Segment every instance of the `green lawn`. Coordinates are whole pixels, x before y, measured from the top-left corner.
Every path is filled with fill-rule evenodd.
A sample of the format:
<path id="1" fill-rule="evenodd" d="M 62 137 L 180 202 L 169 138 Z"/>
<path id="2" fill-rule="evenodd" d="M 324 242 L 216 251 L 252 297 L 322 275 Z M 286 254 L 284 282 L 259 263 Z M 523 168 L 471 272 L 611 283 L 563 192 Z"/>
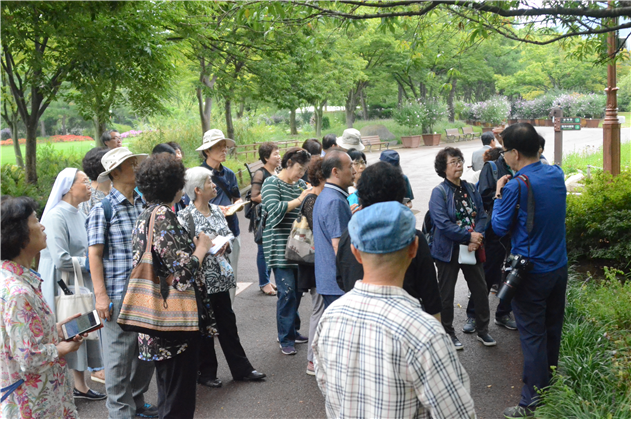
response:
<path id="1" fill-rule="evenodd" d="M 55 148 L 55 149 L 63 151 L 64 153 L 68 153 L 72 152 L 80 154 L 84 154 L 96 145 L 91 141 L 79 141 L 77 142 L 51 143 Z M 13 145 L 9 145 L 0 147 L 0 162 L 2 165 L 7 164 L 16 164 L 14 149 Z M 20 145 L 23 157 L 25 156 L 25 145 Z"/>

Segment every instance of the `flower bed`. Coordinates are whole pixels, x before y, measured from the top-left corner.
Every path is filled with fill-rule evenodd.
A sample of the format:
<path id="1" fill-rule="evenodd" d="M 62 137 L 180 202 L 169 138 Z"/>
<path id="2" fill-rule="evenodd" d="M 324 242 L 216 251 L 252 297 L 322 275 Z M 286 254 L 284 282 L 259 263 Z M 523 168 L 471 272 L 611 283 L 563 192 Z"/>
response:
<path id="1" fill-rule="evenodd" d="M 50 142 L 54 143 L 65 142 L 91 141 L 95 140 L 91 137 L 87 136 L 67 135 L 55 135 L 48 137 L 38 137 L 37 140 L 38 143 L 45 143 Z M 0 145 L 12 145 L 14 141 L 10 138 L 6 140 L 0 141 Z M 27 143 L 25 138 L 19 138 L 19 144 L 23 145 Z"/>

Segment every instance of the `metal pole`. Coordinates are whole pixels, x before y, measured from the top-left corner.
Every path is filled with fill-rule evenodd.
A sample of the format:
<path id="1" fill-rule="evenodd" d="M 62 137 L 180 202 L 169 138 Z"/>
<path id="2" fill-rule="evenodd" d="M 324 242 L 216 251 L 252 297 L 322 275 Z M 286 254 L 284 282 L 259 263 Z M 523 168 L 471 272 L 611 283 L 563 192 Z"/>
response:
<path id="1" fill-rule="evenodd" d="M 608 36 L 608 46 L 609 62 L 607 70 L 607 87 L 605 91 L 607 95 L 606 111 L 603 126 L 603 165 L 604 171 L 608 172 L 615 176 L 619 174 L 621 165 L 620 156 L 621 152 L 620 141 L 620 130 L 621 126 L 618 121 L 617 112 L 617 93 L 618 89 L 616 79 L 616 63 L 615 59 L 616 45 L 616 31 L 611 31 Z M 611 21 L 611 25 L 616 25 L 618 19 L 614 17 Z M 609 8 L 613 8 L 612 1 L 609 1 Z"/>
<path id="2" fill-rule="evenodd" d="M 561 120 L 563 116 L 563 112 L 561 108 L 557 108 L 555 116 L 553 117 L 554 121 L 554 164 L 561 166 L 562 165 L 563 149 L 563 133 L 561 129 Z"/>

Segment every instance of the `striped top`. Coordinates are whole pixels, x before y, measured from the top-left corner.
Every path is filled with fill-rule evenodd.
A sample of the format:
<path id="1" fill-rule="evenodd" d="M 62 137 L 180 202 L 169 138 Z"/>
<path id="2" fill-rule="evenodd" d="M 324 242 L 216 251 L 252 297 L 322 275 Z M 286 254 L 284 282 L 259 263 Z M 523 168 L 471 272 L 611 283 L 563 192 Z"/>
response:
<path id="1" fill-rule="evenodd" d="M 306 184 L 302 179 L 293 184 L 288 184 L 274 175 L 267 178 L 263 184 L 262 189 L 262 201 L 264 209 L 268 212 L 265 227 L 263 233 L 263 245 L 266 264 L 270 268 L 297 268 L 297 265 L 289 263 L 285 258 L 285 250 L 288 237 L 291 231 L 292 225 L 300 213 L 300 206 L 291 211 L 287 212 L 288 206 L 288 202 L 298 198 L 303 190 L 307 188 Z"/>

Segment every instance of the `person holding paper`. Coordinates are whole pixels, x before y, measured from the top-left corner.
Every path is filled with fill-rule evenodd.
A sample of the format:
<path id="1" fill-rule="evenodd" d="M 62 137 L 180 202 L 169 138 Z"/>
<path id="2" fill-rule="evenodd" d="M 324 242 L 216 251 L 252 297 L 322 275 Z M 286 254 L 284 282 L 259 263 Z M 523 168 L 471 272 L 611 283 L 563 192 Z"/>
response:
<path id="1" fill-rule="evenodd" d="M 217 189 L 212 180 L 212 171 L 203 167 L 196 167 L 187 170 L 184 191 L 191 200 L 189 206 L 177 214 L 180 222 L 189 232 L 194 223 L 195 236 L 204 231 L 213 241 L 213 246 L 202 262 L 201 270 L 216 319 L 219 341 L 234 380 L 252 381 L 261 380 L 267 376 L 263 373 L 256 371 L 249 361 L 240 342 L 238 334 L 235 315 L 232 309 L 229 290 L 236 287 L 234 272 L 226 256 L 230 251 L 230 241 L 213 254 L 216 248 L 221 242 L 216 241 L 226 238 L 234 238 L 221 209 L 216 205 L 208 203 L 217 196 Z M 214 338 L 203 337 L 201 343 L 198 368 L 198 383 L 204 386 L 218 388 L 222 386 L 222 381 L 217 378 L 218 364 L 214 347 Z"/>
<path id="2" fill-rule="evenodd" d="M 456 336 L 453 325 L 454 309 L 454 293 L 459 270 L 462 270 L 475 304 L 477 339 L 486 346 L 494 346 L 497 342 L 487 333 L 490 316 L 486 283 L 482 264 L 485 260 L 483 245 L 483 231 L 486 225 L 487 217 L 481 197 L 475 186 L 461 179 L 464 166 L 464 157 L 459 148 L 447 147 L 438 152 L 434 164 L 436 173 L 444 179 L 432 192 L 429 204 L 429 211 L 433 226 L 433 241 L 430 248 L 438 270 L 438 281 L 442 304 L 441 318 L 443 326 L 457 350 L 462 350 L 463 346 Z"/>

